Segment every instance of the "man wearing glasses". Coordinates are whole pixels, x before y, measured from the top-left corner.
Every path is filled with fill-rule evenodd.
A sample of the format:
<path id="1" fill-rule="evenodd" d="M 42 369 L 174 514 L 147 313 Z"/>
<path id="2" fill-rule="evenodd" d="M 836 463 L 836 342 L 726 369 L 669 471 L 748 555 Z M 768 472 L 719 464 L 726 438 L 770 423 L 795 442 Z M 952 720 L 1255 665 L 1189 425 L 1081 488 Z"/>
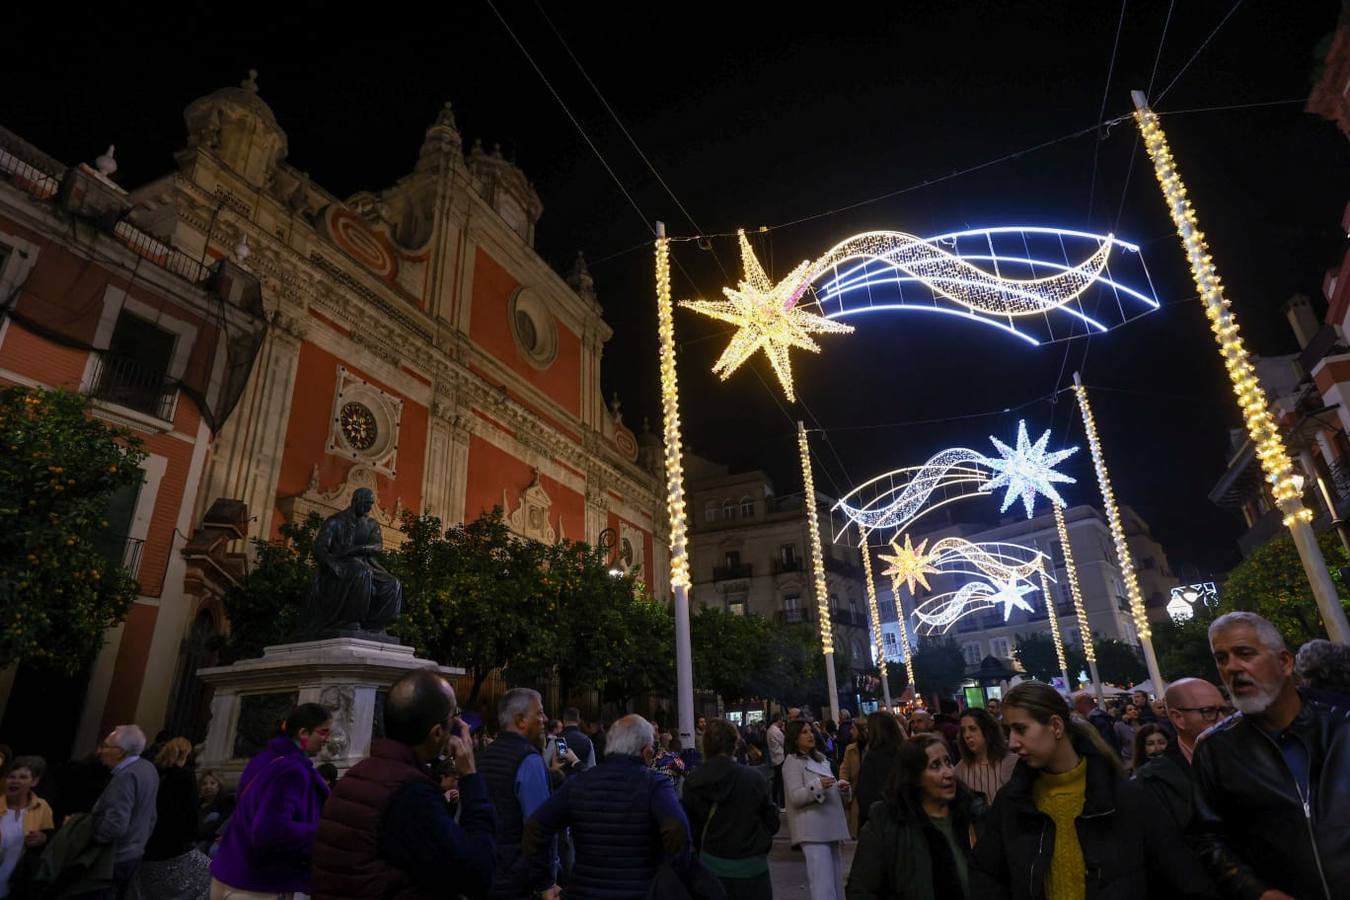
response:
<path id="1" fill-rule="evenodd" d="M 1195 808 L 1191 831 L 1200 856 L 1225 897 L 1276 900 L 1344 897 L 1350 878 L 1350 712 L 1303 697 L 1297 687 L 1293 658 L 1278 631 L 1265 619 L 1250 612 L 1232 612 L 1219 617 L 1209 627 L 1210 647 L 1220 674 L 1240 712 L 1212 727 L 1194 747 Z"/>
<path id="2" fill-rule="evenodd" d="M 1191 773 L 1191 764 L 1195 746 L 1202 733 L 1231 713 L 1218 689 L 1210 682 L 1197 678 L 1184 678 L 1172 683 L 1166 691 L 1166 720 L 1173 727 L 1167 730 L 1168 746 L 1165 752 L 1146 761 L 1136 760 L 1135 779 L 1154 793 L 1180 830 L 1185 831 L 1191 821 L 1194 803 Z"/>

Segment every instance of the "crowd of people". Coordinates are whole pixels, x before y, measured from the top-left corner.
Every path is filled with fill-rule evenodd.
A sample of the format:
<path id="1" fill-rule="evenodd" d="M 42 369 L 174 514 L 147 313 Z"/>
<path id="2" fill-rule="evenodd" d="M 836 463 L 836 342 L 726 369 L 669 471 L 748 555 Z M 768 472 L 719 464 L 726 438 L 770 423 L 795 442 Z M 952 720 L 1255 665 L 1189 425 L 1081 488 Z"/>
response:
<path id="1" fill-rule="evenodd" d="M 346 773 L 316 762 L 332 733 L 331 711 L 315 703 L 299 704 L 227 791 L 227 778 L 192 767 L 193 747 L 185 738 L 161 735 L 152 747 L 136 725 L 118 726 L 99 744 L 95 759 L 67 765 L 51 791 L 45 761 L 0 747 L 0 898 L 382 898 L 461 897 L 519 900 L 679 898 L 772 898 L 769 857 L 779 831 L 804 861 L 811 900 L 1002 898 L 1065 900 L 1150 897 L 1335 898 L 1350 884 L 1350 647 L 1315 640 L 1293 655 L 1273 625 L 1252 613 L 1222 615 L 1209 628 L 1218 684 L 1199 676 L 1179 679 L 1155 699 L 1139 691 L 1110 708 L 1089 691 L 1066 697 L 1047 684 L 1026 680 L 976 708 L 941 699 L 936 706 L 819 721 L 801 707 L 744 728 L 721 718 L 699 718 L 693 747 L 682 748 L 653 722 L 635 714 L 588 727 L 575 708 L 550 721 L 538 691 L 516 687 L 499 698 L 495 728 L 471 728 L 448 681 L 432 669 L 410 672 L 389 688 L 383 707 L 383 737 Z M 851 867 L 841 850 L 856 840 Z"/>

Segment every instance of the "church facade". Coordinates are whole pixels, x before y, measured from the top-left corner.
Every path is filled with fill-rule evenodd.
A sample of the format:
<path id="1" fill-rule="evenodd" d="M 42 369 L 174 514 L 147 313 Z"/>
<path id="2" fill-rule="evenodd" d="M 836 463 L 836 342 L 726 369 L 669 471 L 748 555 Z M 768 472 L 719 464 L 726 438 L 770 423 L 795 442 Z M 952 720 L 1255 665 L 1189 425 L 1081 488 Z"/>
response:
<path id="1" fill-rule="evenodd" d="M 243 84 L 197 99 L 186 110 L 187 139 L 174 171 L 127 194 L 124 221 L 183 258 L 200 261 L 212 273 L 228 272 L 254 293 L 192 333 L 141 329 L 149 346 L 168 346 L 167 357 L 199 352 L 207 365 L 198 391 L 182 391 L 177 406 L 218 401 L 189 445 L 193 475 L 158 493 L 153 513 L 178 524 L 161 553 L 178 571 L 132 612 L 137 624 L 112 635 L 90 673 L 76 745 L 82 748 L 118 721 L 136 721 L 149 731 L 200 729 L 202 688 L 192 675 L 213 635 L 226 627 L 219 596 L 241 569 L 248 538 L 278 538 L 282 524 L 345 508 L 358 488 L 372 489 L 386 547 L 398 545 L 403 511 L 431 513 L 450 526 L 500 506 L 515 533 L 545 541 L 611 539 L 616 566 L 637 570 L 656 598 L 668 596 L 663 490 L 657 465 L 600 392 L 601 351 L 610 334 L 581 256 L 564 279 L 532 249 L 542 203 L 522 172 L 498 153 L 465 149 L 448 103 L 429 127 L 411 172 L 389 187 L 340 199 L 286 163 L 287 136 L 249 77 Z M 0 346 L 0 379 L 89 388 L 67 373 L 26 372 L 7 344 L 45 339 L 11 322 Z M 133 421 L 153 442 L 182 428 L 148 416 Z M 97 360 L 113 353 L 106 336 L 90 334 L 83 355 Z M 31 193 L 6 192 L 6 203 L 52 203 Z M 134 328 L 116 352 L 136 357 Z M 54 228 L 50 257 L 64 249 Z"/>

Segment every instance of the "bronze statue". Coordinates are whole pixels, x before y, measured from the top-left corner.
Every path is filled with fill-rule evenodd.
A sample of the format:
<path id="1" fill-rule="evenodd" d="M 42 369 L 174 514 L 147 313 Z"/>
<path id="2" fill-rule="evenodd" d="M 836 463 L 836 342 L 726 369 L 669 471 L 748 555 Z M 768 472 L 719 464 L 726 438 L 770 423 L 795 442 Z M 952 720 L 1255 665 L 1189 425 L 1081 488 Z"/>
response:
<path id="1" fill-rule="evenodd" d="M 396 620 L 401 610 L 401 584 L 377 560 L 382 548 L 381 527 L 368 515 L 375 503 L 374 493 L 366 487 L 353 492 L 350 508 L 328 517 L 316 537 L 313 550 L 317 565 L 315 579 L 301 617 L 300 632 L 307 640 L 344 636 L 393 641 L 384 629 Z"/>

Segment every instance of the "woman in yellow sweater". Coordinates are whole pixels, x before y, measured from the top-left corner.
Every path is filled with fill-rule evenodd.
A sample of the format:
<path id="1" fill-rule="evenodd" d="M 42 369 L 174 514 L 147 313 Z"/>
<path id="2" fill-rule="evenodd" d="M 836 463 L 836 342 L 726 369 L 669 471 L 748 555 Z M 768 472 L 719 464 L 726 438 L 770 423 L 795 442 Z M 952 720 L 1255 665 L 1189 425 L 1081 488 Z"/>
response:
<path id="1" fill-rule="evenodd" d="M 1124 779 L 1118 758 L 1104 745 L 1092 727 L 1072 717 L 1066 701 L 1051 685 L 1026 681 L 1010 690 L 1003 702 L 1004 723 L 1009 726 L 1009 748 L 1021 758 L 1010 781 L 1000 790 L 976 847 L 971 896 L 1033 900 L 1132 900 L 1139 898 L 1206 898 L 1215 896 L 1213 885 L 1156 800 L 1139 786 Z"/>

